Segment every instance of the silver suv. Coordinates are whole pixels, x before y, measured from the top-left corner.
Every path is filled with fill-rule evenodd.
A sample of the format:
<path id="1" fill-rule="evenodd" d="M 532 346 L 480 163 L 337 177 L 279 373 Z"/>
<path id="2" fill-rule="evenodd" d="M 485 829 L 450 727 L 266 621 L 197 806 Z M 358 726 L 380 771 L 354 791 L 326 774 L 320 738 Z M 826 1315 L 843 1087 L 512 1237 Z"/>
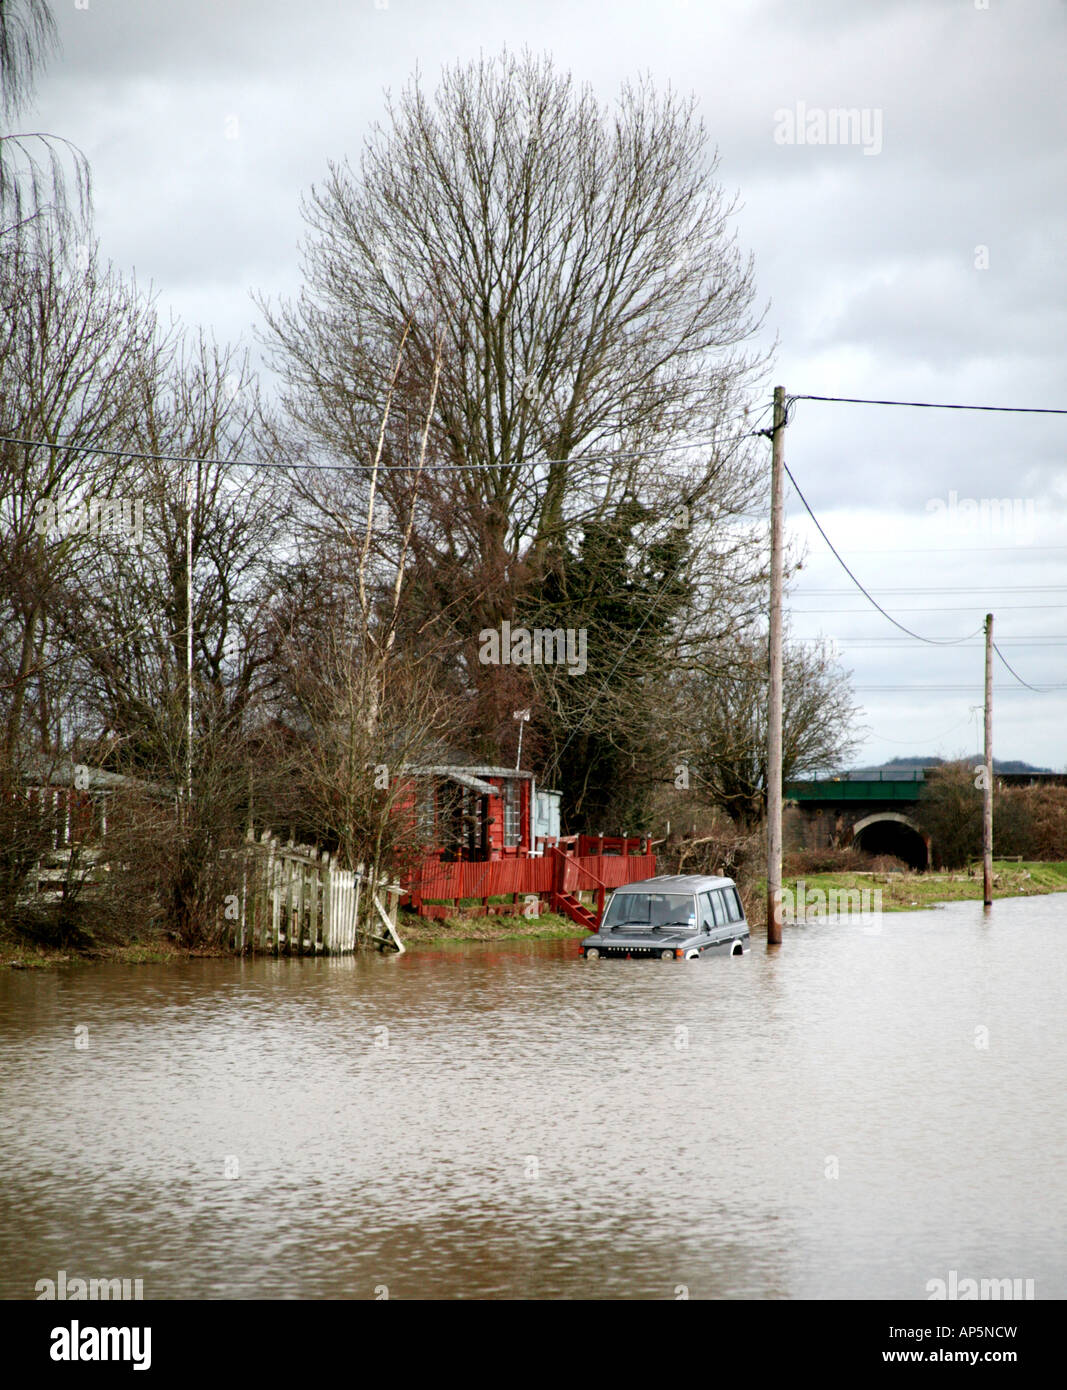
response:
<path id="1" fill-rule="evenodd" d="M 605 957 L 677 959 L 697 959 L 710 954 L 740 955 L 750 950 L 750 933 L 734 880 L 725 877 L 696 875 L 660 876 L 622 886 L 614 892 L 597 933 L 584 939 L 579 948 L 587 961 Z"/>

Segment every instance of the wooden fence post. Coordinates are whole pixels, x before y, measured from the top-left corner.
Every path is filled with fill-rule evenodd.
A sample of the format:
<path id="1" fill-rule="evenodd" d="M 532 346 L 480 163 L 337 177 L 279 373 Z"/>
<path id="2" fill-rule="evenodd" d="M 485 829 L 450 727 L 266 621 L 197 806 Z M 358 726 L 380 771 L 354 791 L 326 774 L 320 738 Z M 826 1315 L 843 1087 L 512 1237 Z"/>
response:
<path id="1" fill-rule="evenodd" d="M 330 909 L 331 867 L 330 852 L 323 848 L 321 857 L 320 906 L 322 947 L 323 954 L 330 954 L 331 949 L 330 938 Z"/>
<path id="2" fill-rule="evenodd" d="M 282 871 L 282 863 L 278 855 L 278 841 L 272 837 L 270 866 L 271 870 L 270 882 L 271 900 L 271 950 L 274 955 L 278 955 L 280 950 L 281 881 Z"/>
<path id="3" fill-rule="evenodd" d="M 285 950 L 287 955 L 292 955 L 293 929 L 293 891 L 294 863 L 290 853 L 292 845 L 291 838 L 286 846 L 283 860 L 285 885 Z"/>

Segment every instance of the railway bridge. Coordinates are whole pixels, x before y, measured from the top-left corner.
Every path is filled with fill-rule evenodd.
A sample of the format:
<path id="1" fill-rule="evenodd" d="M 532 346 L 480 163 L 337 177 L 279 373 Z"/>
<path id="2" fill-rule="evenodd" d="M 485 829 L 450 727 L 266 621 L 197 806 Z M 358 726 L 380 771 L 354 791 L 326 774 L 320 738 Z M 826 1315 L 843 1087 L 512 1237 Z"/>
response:
<path id="1" fill-rule="evenodd" d="M 796 850 L 854 846 L 868 853 L 893 855 L 919 870 L 929 867 L 931 851 L 930 839 L 921 832 L 914 815 L 928 769 L 866 771 L 837 778 L 787 782 L 784 791 L 783 841 L 785 849 Z M 1067 775 L 1058 773 L 998 773 L 994 774 L 997 785 L 1067 784 Z"/>

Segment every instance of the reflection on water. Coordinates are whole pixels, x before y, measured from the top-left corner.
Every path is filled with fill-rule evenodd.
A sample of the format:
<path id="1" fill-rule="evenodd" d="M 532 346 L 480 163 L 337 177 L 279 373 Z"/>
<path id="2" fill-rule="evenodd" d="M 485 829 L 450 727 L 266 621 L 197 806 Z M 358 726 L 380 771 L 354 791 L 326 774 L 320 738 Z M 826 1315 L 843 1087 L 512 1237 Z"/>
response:
<path id="1" fill-rule="evenodd" d="M 929 1279 L 1032 1277 L 1038 1298 L 1067 1297 L 1064 1079 L 1067 1057 L 1059 928 L 1067 896 L 999 902 L 988 920 L 974 904 L 884 918 L 881 932 L 813 922 L 788 930 L 782 951 L 699 963 L 581 962 L 572 943 L 509 943 L 336 961 L 205 961 L 173 966 L 75 968 L 0 976 L 0 1121 L 5 1158 L 0 1253 L 0 1295 L 26 1299 L 42 1277 L 143 1278 L 145 1297 L 602 1297 L 925 1297 Z"/>

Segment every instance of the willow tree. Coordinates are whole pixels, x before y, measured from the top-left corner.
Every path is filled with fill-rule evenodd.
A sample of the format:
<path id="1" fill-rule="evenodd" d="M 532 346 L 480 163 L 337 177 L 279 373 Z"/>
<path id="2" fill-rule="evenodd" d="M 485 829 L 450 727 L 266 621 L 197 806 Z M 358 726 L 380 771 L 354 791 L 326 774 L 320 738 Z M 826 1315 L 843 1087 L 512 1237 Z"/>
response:
<path id="1" fill-rule="evenodd" d="M 0 246 L 6 241 L 69 233 L 74 223 L 74 212 L 84 216 L 88 209 L 90 186 L 89 166 L 84 156 L 70 141 L 50 133 L 8 128 L 28 105 L 43 64 L 57 46 L 57 33 L 51 10 L 45 0 L 0 0 L 0 172 Z"/>

